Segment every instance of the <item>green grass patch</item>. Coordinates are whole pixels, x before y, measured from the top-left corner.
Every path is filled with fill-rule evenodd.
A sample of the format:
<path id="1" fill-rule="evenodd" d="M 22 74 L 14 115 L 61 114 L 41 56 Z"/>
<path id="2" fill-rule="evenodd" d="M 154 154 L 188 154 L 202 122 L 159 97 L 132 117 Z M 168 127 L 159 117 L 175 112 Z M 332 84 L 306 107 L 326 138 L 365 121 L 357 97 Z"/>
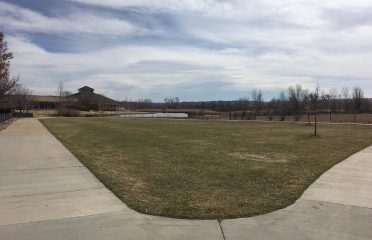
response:
<path id="1" fill-rule="evenodd" d="M 273 123 L 238 121 L 207 121 L 146 119 L 58 118 L 42 120 L 46 127 L 86 166 L 109 188 L 130 207 L 142 213 L 180 218 L 211 219 L 221 219 L 251 216 L 270 212 L 287 206 L 295 202 L 307 187 L 329 168 L 356 152 L 372 144 L 372 127 L 356 125 L 319 125 L 320 136 L 313 137 L 313 127 L 305 124 L 287 123 Z"/>

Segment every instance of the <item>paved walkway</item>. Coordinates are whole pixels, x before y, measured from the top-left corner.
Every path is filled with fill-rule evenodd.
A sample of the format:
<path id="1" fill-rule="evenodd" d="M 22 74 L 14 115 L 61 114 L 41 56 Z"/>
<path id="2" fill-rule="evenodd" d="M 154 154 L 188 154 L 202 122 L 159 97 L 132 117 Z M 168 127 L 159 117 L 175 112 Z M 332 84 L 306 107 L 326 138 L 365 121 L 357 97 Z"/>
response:
<path id="1" fill-rule="evenodd" d="M 216 221 L 182 220 L 143 215 L 131 210 L 110 192 L 57 140 L 35 119 L 21 119 L 0 133 L 0 239 L 29 240 L 58 239 L 98 239 L 112 240 L 117 239 L 178 239 L 206 239 L 221 240 L 256 239 L 260 240 L 271 239 L 338 239 L 372 239 L 372 146 L 352 156 L 329 171 L 313 184 L 295 204 L 287 208 L 273 213 L 251 218 L 227 220 L 222 221 L 221 225 Z"/>

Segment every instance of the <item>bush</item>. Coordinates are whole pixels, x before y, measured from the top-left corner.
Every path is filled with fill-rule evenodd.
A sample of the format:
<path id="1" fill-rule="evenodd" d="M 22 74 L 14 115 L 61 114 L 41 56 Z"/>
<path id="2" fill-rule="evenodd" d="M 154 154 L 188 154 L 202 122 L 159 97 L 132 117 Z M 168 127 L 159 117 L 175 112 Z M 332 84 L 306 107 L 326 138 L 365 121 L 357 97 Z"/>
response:
<path id="1" fill-rule="evenodd" d="M 75 109 L 65 108 L 61 108 L 63 109 L 57 109 L 57 115 L 67 117 L 79 117 L 80 115 L 80 111 Z"/>

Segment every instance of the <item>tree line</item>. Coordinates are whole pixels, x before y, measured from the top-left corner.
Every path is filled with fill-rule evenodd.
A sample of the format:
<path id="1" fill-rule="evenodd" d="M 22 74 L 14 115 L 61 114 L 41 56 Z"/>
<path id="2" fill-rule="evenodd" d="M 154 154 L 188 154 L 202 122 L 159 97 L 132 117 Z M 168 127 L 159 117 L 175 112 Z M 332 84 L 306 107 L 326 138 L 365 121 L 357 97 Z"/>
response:
<path id="1" fill-rule="evenodd" d="M 362 112 L 369 113 L 370 111 L 370 100 L 366 98 L 363 90 L 359 87 L 355 87 L 351 89 L 344 87 L 339 90 L 335 88 L 327 90 L 321 90 L 318 84 L 313 90 L 305 89 L 300 85 L 288 87 L 287 92 L 280 92 L 279 96 L 266 103 L 266 115 L 278 115 L 282 117 L 289 115 L 297 115 L 316 112 L 319 113 L 350 113 L 357 114 Z"/>
<path id="2" fill-rule="evenodd" d="M 4 34 L 0 31 L 0 111 L 10 111 L 10 109 L 15 108 L 19 109 L 21 111 L 29 108 L 30 98 L 32 92 L 21 84 L 19 76 L 11 76 L 10 71 L 10 62 L 13 57 L 13 53 L 8 50 L 7 44 L 4 38 Z"/>
<path id="3" fill-rule="evenodd" d="M 279 95 L 268 101 L 264 101 L 262 89 L 253 89 L 248 97 L 239 98 L 238 100 L 228 101 L 200 101 L 194 102 L 180 101 L 180 97 L 165 98 L 163 103 L 155 103 L 148 99 L 140 99 L 137 101 L 128 101 L 124 102 L 127 108 L 137 110 L 145 109 L 149 110 L 153 109 L 160 110 L 210 110 L 219 112 L 246 111 L 256 115 L 274 115 L 284 117 L 289 115 L 293 116 L 316 112 L 321 113 L 359 113 L 363 112 L 367 113 L 371 113 L 371 100 L 365 97 L 364 91 L 359 87 L 350 88 L 346 87 L 339 89 L 334 88 L 327 90 L 321 90 L 317 84 L 312 90 L 305 88 L 300 85 L 288 87 L 287 91 L 281 91 Z"/>

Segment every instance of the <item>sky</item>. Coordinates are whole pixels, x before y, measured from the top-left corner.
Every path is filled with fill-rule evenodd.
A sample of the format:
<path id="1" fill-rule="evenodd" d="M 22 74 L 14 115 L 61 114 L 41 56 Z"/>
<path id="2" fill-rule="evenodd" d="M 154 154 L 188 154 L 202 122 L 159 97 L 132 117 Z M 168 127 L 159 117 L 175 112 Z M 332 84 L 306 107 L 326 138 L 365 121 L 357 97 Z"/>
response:
<path id="1" fill-rule="evenodd" d="M 313 89 L 317 83 L 326 91 L 336 88 L 360 86 L 367 96 L 372 98 L 372 1 L 368 0 L 255 0 L 65 0 L 0 0 L 0 30 L 5 33 L 9 49 L 14 53 L 11 70 L 13 75 L 20 75 L 23 84 L 35 94 L 56 94 L 58 82 L 64 82 L 65 89 L 75 92 L 82 86 L 88 85 L 100 93 L 115 99 L 134 100 L 147 98 L 157 101 L 176 96 L 185 101 L 214 100 L 232 100 L 249 96 L 252 89 L 262 89 L 265 100 L 274 97 L 290 86 L 300 84 L 306 88 Z"/>

